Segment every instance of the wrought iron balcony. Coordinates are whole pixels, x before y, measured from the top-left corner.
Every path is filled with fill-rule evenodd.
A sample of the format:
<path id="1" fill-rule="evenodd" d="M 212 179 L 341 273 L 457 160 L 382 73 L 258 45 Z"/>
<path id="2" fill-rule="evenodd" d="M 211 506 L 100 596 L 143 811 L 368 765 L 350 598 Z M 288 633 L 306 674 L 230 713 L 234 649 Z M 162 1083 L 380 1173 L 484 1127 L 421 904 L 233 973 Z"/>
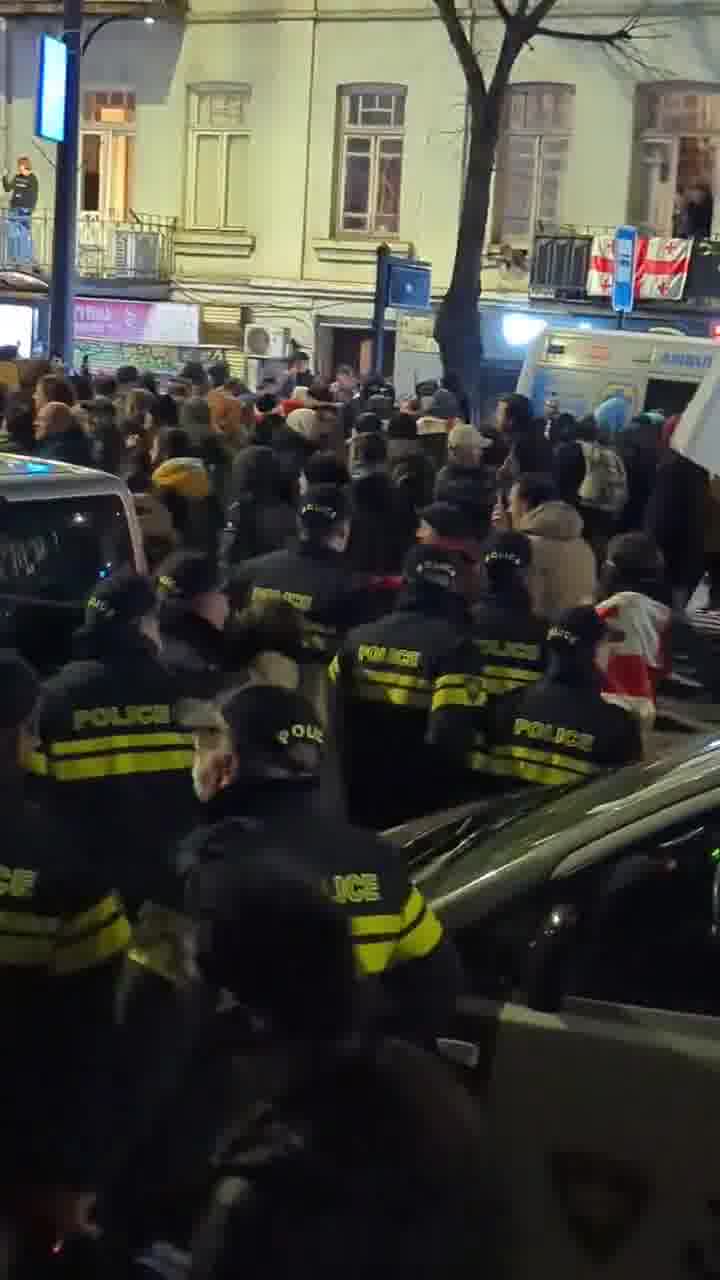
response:
<path id="1" fill-rule="evenodd" d="M 80 215 L 77 226 L 76 269 L 78 277 L 97 280 L 129 280 L 161 283 L 171 280 L 174 264 L 174 246 L 176 219 L 133 213 L 126 220 L 106 219 L 86 214 Z M 15 215 L 7 208 L 0 211 L 0 269 L 31 268 L 46 276 L 51 269 L 53 219 L 51 211 L 37 211 L 30 219 Z"/>

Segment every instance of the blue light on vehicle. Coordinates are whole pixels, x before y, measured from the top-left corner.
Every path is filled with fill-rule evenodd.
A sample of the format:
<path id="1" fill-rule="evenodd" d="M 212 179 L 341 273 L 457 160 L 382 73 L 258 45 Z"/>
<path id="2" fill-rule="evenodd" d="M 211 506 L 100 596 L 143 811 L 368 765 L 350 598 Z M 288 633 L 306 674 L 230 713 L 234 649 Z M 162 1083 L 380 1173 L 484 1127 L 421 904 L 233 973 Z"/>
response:
<path id="1" fill-rule="evenodd" d="M 26 464 L 26 469 L 28 473 L 41 474 L 48 474 L 51 470 L 50 464 L 30 462 Z"/>

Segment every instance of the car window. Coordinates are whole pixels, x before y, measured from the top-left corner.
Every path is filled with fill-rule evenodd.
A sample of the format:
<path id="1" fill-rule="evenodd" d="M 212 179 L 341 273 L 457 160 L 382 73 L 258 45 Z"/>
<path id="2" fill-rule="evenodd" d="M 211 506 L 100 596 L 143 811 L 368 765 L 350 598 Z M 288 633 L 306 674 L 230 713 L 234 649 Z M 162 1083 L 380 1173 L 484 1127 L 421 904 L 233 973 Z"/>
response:
<path id="1" fill-rule="evenodd" d="M 546 879 L 525 889 L 494 911 L 457 931 L 455 936 L 473 993 L 524 1002 L 531 947 L 550 911 L 560 906 L 573 906 L 579 923 L 570 949 L 564 986 L 565 995 L 691 1013 L 720 1014 L 720 988 L 715 973 L 719 944 L 713 936 L 713 886 L 716 874 L 720 883 L 720 815 L 715 813 L 663 829 L 645 841 L 634 842 L 604 862 L 578 868 L 562 879 Z"/>
<path id="2" fill-rule="evenodd" d="M 134 560 L 127 517 L 122 501 L 117 495 L 107 494 L 68 498 L 0 503 L 0 597 L 70 603 L 84 600 L 98 581 Z"/>
<path id="3" fill-rule="evenodd" d="M 720 926 L 720 821 L 715 813 L 665 832 L 629 849 L 608 868 L 605 884 L 592 901 L 584 903 L 584 916 L 568 977 L 567 994 L 598 1000 L 698 1014 L 720 1015 L 720 989 L 716 971 L 720 941 L 715 936 L 713 925 Z M 719 889 L 714 922 L 713 893 L 716 875 Z"/>

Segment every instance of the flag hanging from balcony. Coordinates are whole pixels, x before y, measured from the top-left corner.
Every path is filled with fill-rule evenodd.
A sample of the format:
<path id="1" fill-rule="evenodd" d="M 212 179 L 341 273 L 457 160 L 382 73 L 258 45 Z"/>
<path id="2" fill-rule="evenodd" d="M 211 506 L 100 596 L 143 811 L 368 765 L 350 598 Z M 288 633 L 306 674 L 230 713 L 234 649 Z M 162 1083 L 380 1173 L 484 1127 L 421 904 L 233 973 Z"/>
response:
<path id="1" fill-rule="evenodd" d="M 592 243 L 590 261 L 586 285 L 586 291 L 589 297 L 598 297 L 609 298 L 612 290 L 614 267 L 613 253 L 614 241 L 613 236 L 595 236 Z"/>
<path id="2" fill-rule="evenodd" d="M 693 241 L 686 239 L 654 237 L 647 242 L 647 251 L 636 272 L 636 295 L 639 299 L 677 301 L 683 300 L 692 250 Z"/>
<path id="3" fill-rule="evenodd" d="M 693 241 L 684 239 L 655 237 L 650 238 L 640 237 L 638 241 L 635 268 L 635 297 L 640 300 L 656 300 L 679 301 L 683 298 L 691 258 Z M 614 269 L 614 236 L 595 236 L 592 243 L 586 290 L 588 297 L 607 298 L 611 297 Z"/>

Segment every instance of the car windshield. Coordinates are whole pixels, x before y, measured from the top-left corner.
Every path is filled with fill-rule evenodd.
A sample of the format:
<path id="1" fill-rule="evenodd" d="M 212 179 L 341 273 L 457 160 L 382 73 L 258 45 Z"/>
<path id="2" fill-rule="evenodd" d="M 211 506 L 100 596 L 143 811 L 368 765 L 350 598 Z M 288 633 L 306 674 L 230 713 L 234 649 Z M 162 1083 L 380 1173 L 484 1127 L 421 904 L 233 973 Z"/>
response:
<path id="1" fill-rule="evenodd" d="M 128 521 L 122 501 L 115 494 L 0 503 L 0 600 L 40 601 L 64 604 L 82 602 L 99 580 L 133 561 Z"/>
<path id="2" fill-rule="evenodd" d="M 425 892 L 434 897 L 448 894 L 475 879 L 537 850 L 547 840 L 586 822 L 606 830 L 621 824 L 629 806 L 643 804 L 653 810 L 676 800 L 679 789 L 690 794 L 707 786 L 720 786 L 720 741 L 696 739 L 694 753 L 684 749 L 647 764 L 628 766 L 580 786 L 549 791 L 539 787 L 523 792 L 512 792 L 492 800 L 466 816 L 464 830 L 458 822 L 437 832 L 433 853 L 426 853 L 421 871 L 415 873 Z M 592 837 L 593 826 L 586 826 L 588 839 Z"/>

